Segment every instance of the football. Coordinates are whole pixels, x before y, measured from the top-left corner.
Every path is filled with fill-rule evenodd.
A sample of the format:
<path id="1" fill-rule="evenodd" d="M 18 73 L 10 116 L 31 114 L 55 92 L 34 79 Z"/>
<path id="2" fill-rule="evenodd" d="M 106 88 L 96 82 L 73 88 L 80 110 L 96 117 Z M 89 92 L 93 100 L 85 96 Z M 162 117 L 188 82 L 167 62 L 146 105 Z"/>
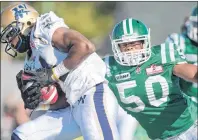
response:
<path id="1" fill-rule="evenodd" d="M 46 104 L 54 104 L 58 99 L 58 94 L 57 89 L 55 85 L 51 85 L 44 87 L 40 90 L 41 94 L 41 98 L 43 99 L 43 102 L 41 103 Z"/>

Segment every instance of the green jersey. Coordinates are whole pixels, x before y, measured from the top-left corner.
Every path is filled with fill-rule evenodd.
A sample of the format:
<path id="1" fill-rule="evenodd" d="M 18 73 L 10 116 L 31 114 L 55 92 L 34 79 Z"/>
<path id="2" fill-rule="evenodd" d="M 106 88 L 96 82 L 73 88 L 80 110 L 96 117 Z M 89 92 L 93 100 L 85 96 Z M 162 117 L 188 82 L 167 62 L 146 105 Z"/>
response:
<path id="1" fill-rule="evenodd" d="M 114 93 L 121 107 L 130 114 L 138 120 L 141 125 L 147 132 L 148 136 L 152 139 L 159 138 L 163 139 L 169 137 L 174 136 L 188 129 L 193 123 L 195 120 L 191 116 L 189 112 L 189 107 L 192 105 L 191 100 L 182 94 L 180 89 L 179 82 L 179 78 L 172 74 L 173 68 L 176 64 L 185 62 L 184 58 L 176 51 L 174 44 L 163 44 L 156 46 L 152 46 L 152 54 L 149 60 L 139 66 L 123 66 L 117 63 L 113 56 L 109 56 L 104 58 L 107 68 L 106 78 L 108 81 L 109 86 Z"/>
<path id="2" fill-rule="evenodd" d="M 197 46 L 198 44 L 193 43 L 185 34 L 178 34 L 174 33 L 170 35 L 167 40 L 168 42 L 172 42 L 176 44 L 180 50 L 181 51 L 185 54 L 186 58 L 186 59 L 188 62 L 189 63 L 197 65 L 198 46 Z M 198 96 L 197 91 L 198 91 L 197 87 L 198 87 L 197 83 L 193 83 L 186 81 L 182 79 L 180 81 L 180 85 L 183 92 L 192 97 L 194 97 L 194 100 L 197 101 Z"/>

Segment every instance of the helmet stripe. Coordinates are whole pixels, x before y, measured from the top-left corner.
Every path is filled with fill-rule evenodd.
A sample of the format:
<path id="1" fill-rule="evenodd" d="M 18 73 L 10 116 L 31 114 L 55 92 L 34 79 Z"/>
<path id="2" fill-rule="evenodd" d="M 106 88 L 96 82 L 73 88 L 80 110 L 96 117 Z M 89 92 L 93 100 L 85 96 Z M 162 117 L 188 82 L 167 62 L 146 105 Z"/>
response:
<path id="1" fill-rule="evenodd" d="M 130 32 L 128 33 L 133 34 L 132 19 L 131 17 L 129 20 L 129 28 Z"/>
<path id="2" fill-rule="evenodd" d="M 127 34 L 127 29 L 126 20 L 123 20 L 123 29 L 124 35 Z"/>

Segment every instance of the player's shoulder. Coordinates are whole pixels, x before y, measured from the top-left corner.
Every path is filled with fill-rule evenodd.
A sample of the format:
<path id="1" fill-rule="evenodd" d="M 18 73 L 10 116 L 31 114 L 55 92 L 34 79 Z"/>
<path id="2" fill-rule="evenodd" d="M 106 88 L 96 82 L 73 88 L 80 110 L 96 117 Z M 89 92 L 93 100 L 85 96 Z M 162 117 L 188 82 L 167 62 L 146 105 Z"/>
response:
<path id="1" fill-rule="evenodd" d="M 174 48 L 177 47 L 177 44 L 176 44 L 172 42 L 163 42 L 163 43 L 156 45 L 152 46 L 152 49 L 156 50 L 160 50 L 165 48 L 163 47 L 167 48 L 164 50 L 168 50 L 166 49 L 172 47 Z"/>
<path id="2" fill-rule="evenodd" d="M 64 20 L 56 15 L 54 12 L 51 11 L 49 12 L 39 16 L 37 19 L 36 23 L 33 29 L 33 33 L 35 38 L 39 38 L 40 39 L 45 40 L 46 44 L 48 44 L 48 42 L 51 42 L 52 38 L 52 36 L 56 30 L 57 29 L 61 27 L 69 28 L 64 22 Z"/>
<path id="3" fill-rule="evenodd" d="M 174 63 L 178 61 L 185 61 L 182 59 L 185 59 L 183 52 L 180 51 L 176 44 L 170 42 L 166 42 L 158 45 L 153 46 L 152 49 L 152 55 L 154 59 L 152 60 L 159 60 L 159 63 L 165 64 L 166 63 Z"/>
<path id="4" fill-rule="evenodd" d="M 177 33 L 173 33 L 169 35 L 168 36 L 166 40 L 166 42 L 170 42 L 180 45 L 178 44 L 185 43 L 187 39 L 187 37 L 184 33 L 182 34 Z"/>
<path id="5" fill-rule="evenodd" d="M 59 17 L 52 11 L 49 12 L 45 13 L 40 15 L 40 21 L 42 21 L 51 20 L 49 21 L 56 19 L 57 18 L 61 18 Z"/>
<path id="6" fill-rule="evenodd" d="M 50 26 L 56 25 L 54 24 L 58 23 L 61 24 L 65 24 L 66 27 L 68 27 L 64 22 L 63 18 L 61 18 L 58 16 L 52 11 L 49 12 L 41 15 L 40 16 L 37 20 L 38 23 L 39 21 L 40 26 L 43 28 L 48 28 L 49 30 Z"/>
<path id="7" fill-rule="evenodd" d="M 156 55 L 160 55 L 161 53 L 165 53 L 167 51 L 174 51 L 174 48 L 175 50 L 177 45 L 175 43 L 171 42 L 164 42 L 164 43 L 152 46 L 151 48 L 152 52 Z"/>

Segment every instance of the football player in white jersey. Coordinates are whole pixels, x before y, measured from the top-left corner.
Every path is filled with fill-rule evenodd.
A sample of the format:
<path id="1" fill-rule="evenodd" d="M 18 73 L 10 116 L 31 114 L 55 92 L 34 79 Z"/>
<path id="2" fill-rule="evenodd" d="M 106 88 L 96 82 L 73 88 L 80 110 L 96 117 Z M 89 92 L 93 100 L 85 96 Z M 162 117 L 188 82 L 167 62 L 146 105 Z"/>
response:
<path id="1" fill-rule="evenodd" d="M 1 26 L 3 27 L 0 38 L 2 43 L 6 43 L 6 52 L 14 57 L 17 55 L 17 52 L 22 53 L 27 52 L 27 54 L 24 65 L 24 70 L 26 74 L 28 74 L 33 83 L 31 86 L 24 90 L 25 86 L 22 81 L 20 84 L 20 76 L 22 76 L 24 72 L 22 71 L 17 75 L 18 85 L 21 91 L 22 97 L 26 108 L 33 109 L 37 108 L 41 101 L 41 95 L 40 90 L 42 86 L 56 83 L 60 83 L 60 77 L 67 75 L 66 79 L 63 80 L 61 89 L 66 95 L 57 101 L 61 101 L 62 106 L 54 106 L 50 109 L 60 109 L 53 111 L 48 111 L 43 115 L 33 120 L 18 127 L 13 132 L 11 140 L 19 140 L 64 139 L 70 140 L 77 137 L 82 134 L 85 140 L 118 140 L 119 136 L 116 124 L 117 111 L 118 105 L 116 99 L 105 81 L 105 74 L 106 70 L 105 65 L 101 58 L 95 53 L 95 47 L 91 42 L 78 32 L 69 28 L 64 22 L 63 19 L 56 16 L 54 12 L 50 12 L 39 16 L 38 12 L 32 7 L 23 3 L 12 5 L 4 9 L 1 14 Z M 70 107 L 65 108 L 68 101 Z M 111 97 L 111 102 L 108 101 Z"/>

